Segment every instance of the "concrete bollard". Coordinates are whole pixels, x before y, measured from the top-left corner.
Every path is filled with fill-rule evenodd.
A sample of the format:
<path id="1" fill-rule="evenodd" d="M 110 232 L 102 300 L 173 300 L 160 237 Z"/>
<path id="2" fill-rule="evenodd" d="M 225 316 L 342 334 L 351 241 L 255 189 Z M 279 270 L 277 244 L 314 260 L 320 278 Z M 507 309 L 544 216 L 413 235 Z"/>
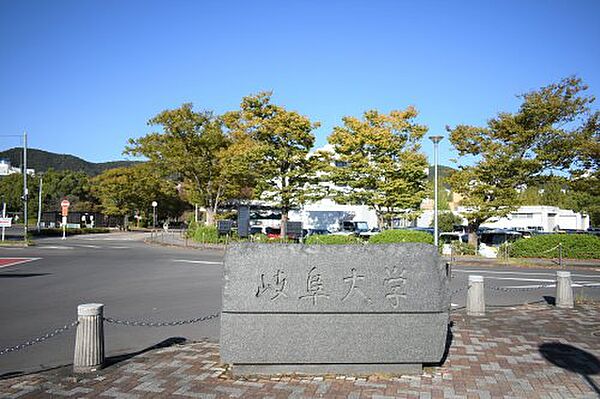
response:
<path id="1" fill-rule="evenodd" d="M 484 282 L 483 276 L 477 275 L 469 275 L 468 277 L 467 308 L 467 315 L 472 316 L 484 316 L 485 314 Z"/>
<path id="2" fill-rule="evenodd" d="M 567 271 L 557 271 L 556 296 L 556 306 L 559 308 L 573 308 L 574 306 L 573 292 L 571 278 L 571 273 Z"/>
<path id="3" fill-rule="evenodd" d="M 103 314 L 103 304 L 83 304 L 78 306 L 78 323 L 76 333 L 73 370 L 76 373 L 83 373 L 92 372 L 102 368 L 105 359 L 104 354 Z"/>

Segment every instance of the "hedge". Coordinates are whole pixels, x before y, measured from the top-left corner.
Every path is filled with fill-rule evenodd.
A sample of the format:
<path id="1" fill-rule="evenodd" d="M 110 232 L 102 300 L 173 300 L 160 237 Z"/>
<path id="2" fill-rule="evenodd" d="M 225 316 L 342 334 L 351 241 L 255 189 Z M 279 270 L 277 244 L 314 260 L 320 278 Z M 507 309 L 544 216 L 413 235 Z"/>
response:
<path id="1" fill-rule="evenodd" d="M 108 233 L 111 231 L 107 228 L 66 228 L 66 234 L 68 235 L 91 234 L 104 233 Z M 41 232 L 33 231 L 29 231 L 29 234 L 36 236 L 62 236 L 63 232 L 62 228 L 46 228 L 39 231 Z"/>
<path id="2" fill-rule="evenodd" d="M 548 235 L 539 235 L 519 240 L 510 245 L 509 251 L 510 257 L 535 258 L 558 258 L 559 254 L 558 244 L 562 244 L 562 254 L 563 258 L 579 259 L 600 259 L 600 238 L 598 237 L 586 234 L 552 234 Z"/>
<path id="3" fill-rule="evenodd" d="M 305 243 L 309 245 L 319 244 L 332 245 L 355 244 L 361 244 L 364 242 L 357 237 L 350 235 L 311 235 L 306 238 Z"/>
<path id="4" fill-rule="evenodd" d="M 417 242 L 422 243 L 433 244 L 434 240 L 432 235 L 428 233 L 422 231 L 408 230 L 386 230 L 373 236 L 369 239 L 369 243 L 376 244 L 401 243 L 404 242 Z"/>

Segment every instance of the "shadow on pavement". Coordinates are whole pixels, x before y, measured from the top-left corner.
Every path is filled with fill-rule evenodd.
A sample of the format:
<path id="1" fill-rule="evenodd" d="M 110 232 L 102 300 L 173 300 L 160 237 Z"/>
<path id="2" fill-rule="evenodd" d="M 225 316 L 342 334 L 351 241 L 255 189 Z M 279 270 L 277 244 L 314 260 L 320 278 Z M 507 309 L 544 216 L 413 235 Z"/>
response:
<path id="1" fill-rule="evenodd" d="M 595 375 L 600 374 L 600 360 L 593 354 L 573 346 L 556 342 L 554 343 L 545 343 L 539 346 L 539 350 L 543 357 L 551 363 L 556 366 L 581 375 L 598 395 L 600 395 L 600 389 L 590 377 L 590 375 Z"/>
<path id="2" fill-rule="evenodd" d="M 553 296 L 543 296 L 543 298 L 546 302 L 548 305 L 555 306 L 556 304 L 556 298 Z"/>
<path id="3" fill-rule="evenodd" d="M 153 350 L 164 348 L 171 346 L 185 343 L 187 341 L 186 338 L 180 337 L 172 337 L 158 343 L 154 345 L 138 351 L 125 354 L 108 357 L 105 360 L 104 368 L 107 368 L 116 364 L 127 360 L 131 358 Z"/>
<path id="4" fill-rule="evenodd" d="M 439 363 L 429 363 L 423 364 L 423 367 L 441 367 L 446 361 L 449 355 L 450 350 L 453 340 L 453 336 L 452 327 L 454 326 L 454 322 L 450 321 L 447 328 L 447 333 L 444 353 Z"/>
<path id="5" fill-rule="evenodd" d="M 52 273 L 0 273 L 0 278 L 23 278 L 34 277 L 50 275 Z"/>

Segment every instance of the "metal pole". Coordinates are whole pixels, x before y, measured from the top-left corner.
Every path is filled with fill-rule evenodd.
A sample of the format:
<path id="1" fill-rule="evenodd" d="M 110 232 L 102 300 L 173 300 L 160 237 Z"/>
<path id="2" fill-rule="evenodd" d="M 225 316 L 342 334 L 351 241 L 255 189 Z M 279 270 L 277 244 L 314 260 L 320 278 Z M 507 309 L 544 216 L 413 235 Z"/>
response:
<path id="1" fill-rule="evenodd" d="M 438 238 L 439 234 L 438 227 L 438 143 L 444 138 L 441 136 L 429 136 L 430 140 L 434 143 L 434 244 L 437 248 L 438 244 Z"/>
<path id="2" fill-rule="evenodd" d="M 23 180 L 24 184 L 23 188 L 24 210 L 24 241 L 27 241 L 27 236 L 28 230 L 27 226 L 28 222 L 28 215 L 27 211 L 28 203 L 27 175 L 27 133 L 23 131 Z"/>
<path id="3" fill-rule="evenodd" d="M 439 234 L 438 227 L 438 145 L 437 141 L 434 145 L 434 191 L 435 189 L 434 198 L 434 244 L 437 248 L 438 244 L 438 238 Z"/>
<path id="4" fill-rule="evenodd" d="M 41 224 L 42 204 L 42 194 L 43 178 L 41 175 L 40 178 L 39 192 L 38 199 L 38 214 L 37 227 L 37 231 L 39 232 L 41 228 Z"/>
<path id="5" fill-rule="evenodd" d="M 6 218 L 6 201 L 5 203 L 3 198 L 3 202 L 2 217 L 5 218 Z M 6 241 L 5 240 L 5 227 L 2 227 L 2 242 Z"/>
<path id="6" fill-rule="evenodd" d="M 156 208 L 154 205 L 153 210 L 153 230 L 157 229 L 156 228 Z"/>

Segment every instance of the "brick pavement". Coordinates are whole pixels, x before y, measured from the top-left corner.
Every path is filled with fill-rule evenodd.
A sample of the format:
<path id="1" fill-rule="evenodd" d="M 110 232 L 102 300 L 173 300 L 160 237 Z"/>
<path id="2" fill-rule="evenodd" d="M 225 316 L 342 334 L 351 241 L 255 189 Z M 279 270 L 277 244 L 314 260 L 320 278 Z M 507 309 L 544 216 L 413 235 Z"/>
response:
<path id="1" fill-rule="evenodd" d="M 106 368 L 95 374 L 82 377 L 71 376 L 68 368 L 13 378 L 0 381 L 0 396 L 4 398 L 42 398 L 51 397 L 132 399 L 137 398 L 274 398 L 340 398 L 344 399 L 431 398 L 600 398 L 600 337 L 592 334 L 600 331 L 600 304 L 584 304 L 571 311 L 538 304 L 512 308 L 493 309 L 483 318 L 470 318 L 461 312 L 452 314 L 452 341 L 447 358 L 442 365 L 426 367 L 420 376 L 372 376 L 358 377 L 336 376 L 310 377 L 279 376 L 268 379 L 253 379 L 233 378 L 220 361 L 218 344 L 206 341 L 176 345 L 143 353 Z"/>

